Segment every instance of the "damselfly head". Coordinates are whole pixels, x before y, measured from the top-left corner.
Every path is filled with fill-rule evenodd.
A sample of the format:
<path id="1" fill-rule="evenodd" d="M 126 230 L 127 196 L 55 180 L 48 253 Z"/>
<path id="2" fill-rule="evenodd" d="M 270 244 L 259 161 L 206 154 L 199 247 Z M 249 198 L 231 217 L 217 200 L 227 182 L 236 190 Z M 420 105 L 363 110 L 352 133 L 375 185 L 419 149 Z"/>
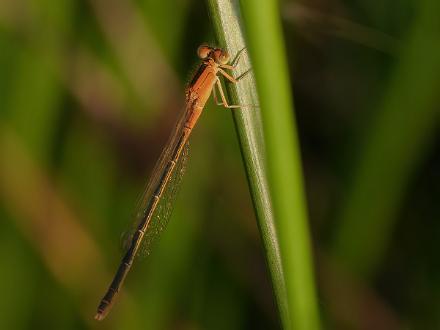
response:
<path id="1" fill-rule="evenodd" d="M 216 63 L 221 64 L 226 64 L 228 63 L 230 58 L 228 53 L 224 50 L 219 48 L 214 48 L 204 44 L 200 46 L 199 45 L 197 52 L 198 56 L 202 59 L 206 59 L 209 57 L 213 59 Z"/>
<path id="2" fill-rule="evenodd" d="M 217 48 L 213 50 L 213 55 L 212 55 L 215 61 L 219 64 L 227 64 L 229 61 L 229 55 L 226 50 L 225 50 Z"/>

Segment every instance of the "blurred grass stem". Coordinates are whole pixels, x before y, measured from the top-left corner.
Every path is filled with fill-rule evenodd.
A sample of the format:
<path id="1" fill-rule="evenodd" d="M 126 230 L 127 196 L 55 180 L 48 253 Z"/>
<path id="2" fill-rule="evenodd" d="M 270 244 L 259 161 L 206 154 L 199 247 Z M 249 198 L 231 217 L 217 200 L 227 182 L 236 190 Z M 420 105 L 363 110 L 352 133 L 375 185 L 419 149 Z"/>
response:
<path id="1" fill-rule="evenodd" d="M 306 207 L 303 194 L 300 159 L 292 115 L 292 106 L 285 54 L 282 44 L 281 31 L 276 3 L 272 1 L 257 4 L 243 1 L 242 6 L 245 15 L 249 40 L 249 54 L 254 55 L 252 68 L 256 76 L 264 122 L 264 130 L 267 146 L 264 142 L 260 109 L 246 109 L 233 112 L 249 181 L 250 187 L 269 266 L 282 324 L 285 329 L 319 329 L 319 319 L 316 304 L 310 247 L 307 224 Z M 240 22 L 239 9 L 236 1 L 218 0 L 209 2 L 218 39 L 233 54 L 245 47 Z M 253 74 L 246 84 L 237 84 L 237 89 L 229 91 L 235 104 L 254 104 L 258 101 Z M 271 186 L 269 195 L 266 166 L 267 164 Z M 248 69 L 251 61 L 246 60 L 242 67 Z"/>

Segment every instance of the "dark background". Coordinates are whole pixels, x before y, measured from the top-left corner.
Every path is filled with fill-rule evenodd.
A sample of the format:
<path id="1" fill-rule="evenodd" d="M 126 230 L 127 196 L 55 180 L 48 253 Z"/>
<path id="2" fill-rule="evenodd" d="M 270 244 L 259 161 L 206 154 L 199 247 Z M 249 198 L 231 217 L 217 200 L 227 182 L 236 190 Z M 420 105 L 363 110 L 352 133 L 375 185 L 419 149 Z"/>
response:
<path id="1" fill-rule="evenodd" d="M 93 320 L 96 307 L 120 259 L 122 234 L 129 229 L 134 205 L 166 141 L 184 101 L 184 89 L 197 65 L 196 46 L 214 40 L 205 3 L 193 0 L 155 1 L 54 0 L 32 1 L 1 0 L 0 7 L 0 293 L 0 329 L 136 329 L 275 329 L 280 327 L 231 114 L 210 102 L 193 134 L 186 174 L 168 228 L 148 258 L 139 257 L 109 318 L 101 324 Z M 438 130 L 440 19 L 437 0 L 371 1 L 281 1 L 280 7 L 288 53 L 308 201 L 323 329 L 440 329 L 439 195 L 440 191 L 440 147 Z"/>

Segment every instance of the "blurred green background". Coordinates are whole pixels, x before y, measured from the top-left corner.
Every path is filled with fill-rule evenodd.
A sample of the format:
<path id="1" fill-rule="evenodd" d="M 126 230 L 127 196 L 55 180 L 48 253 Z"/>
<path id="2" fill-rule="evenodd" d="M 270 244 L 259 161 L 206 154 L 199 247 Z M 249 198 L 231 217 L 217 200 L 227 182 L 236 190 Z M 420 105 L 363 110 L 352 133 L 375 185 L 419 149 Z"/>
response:
<path id="1" fill-rule="evenodd" d="M 98 0 L 58 1 L 0 0 L 0 293 L 0 329 L 276 329 L 280 327 L 231 114 L 210 102 L 191 138 L 190 159 L 170 223 L 150 257 L 138 259 L 111 314 L 103 323 L 92 320 L 95 310 L 120 260 L 122 234 L 128 229 L 135 204 L 183 105 L 184 88 L 197 64 L 196 48 L 203 42 L 216 43 L 205 3 L 196 0 L 144 1 Z M 313 0 L 279 2 L 291 72 L 315 258 L 320 310 L 324 329 L 440 329 L 440 199 L 440 137 L 438 132 L 440 79 L 440 4 L 438 0 L 372 1 Z"/>

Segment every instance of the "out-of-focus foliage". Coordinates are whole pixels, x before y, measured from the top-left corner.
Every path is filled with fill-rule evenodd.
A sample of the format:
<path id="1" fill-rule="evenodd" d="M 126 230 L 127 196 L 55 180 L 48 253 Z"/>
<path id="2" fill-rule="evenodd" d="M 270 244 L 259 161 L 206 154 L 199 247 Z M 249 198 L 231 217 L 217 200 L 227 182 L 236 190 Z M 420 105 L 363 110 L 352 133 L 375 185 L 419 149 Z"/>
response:
<path id="1" fill-rule="evenodd" d="M 183 104 L 184 88 L 197 62 L 195 50 L 200 43 L 215 40 L 205 5 L 199 1 L 114 0 L 46 1 L 4 0 L 0 1 L 0 266 L 0 329 L 146 329 L 272 329 L 280 327 L 231 116 L 210 103 L 193 133 L 187 172 L 168 228 L 149 257 L 138 259 L 109 318 L 100 323 L 93 320 L 94 311 L 120 259 L 121 236 L 129 227 L 135 203 Z M 440 6 L 438 0 L 374 1 L 285 1 L 280 5 L 290 66 L 312 232 L 323 328 L 384 329 L 418 328 L 433 329 L 440 327 L 439 304 L 439 223 L 440 169 L 438 122 L 440 74 Z"/>

